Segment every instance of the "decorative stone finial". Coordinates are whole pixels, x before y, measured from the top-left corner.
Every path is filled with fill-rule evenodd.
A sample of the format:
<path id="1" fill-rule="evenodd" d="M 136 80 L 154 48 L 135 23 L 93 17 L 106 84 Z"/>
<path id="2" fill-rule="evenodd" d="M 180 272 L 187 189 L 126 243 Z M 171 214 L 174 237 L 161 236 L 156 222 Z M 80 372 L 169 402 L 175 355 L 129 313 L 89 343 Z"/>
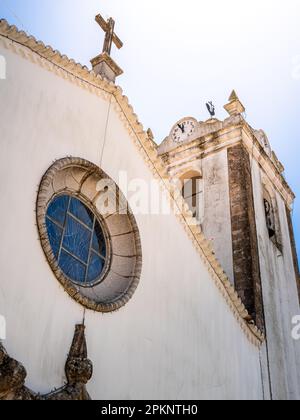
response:
<path id="1" fill-rule="evenodd" d="M 0 400 L 34 400 L 36 396 L 32 391 L 25 387 L 25 382 L 27 375 L 27 373 L 23 365 L 14 359 L 10 357 L 0 341 Z"/>
<path id="2" fill-rule="evenodd" d="M 239 99 L 235 91 L 236 90 L 233 90 L 229 98 L 229 103 L 224 106 L 224 108 L 228 113 L 231 116 L 240 114 L 244 112 L 245 112 L 245 108 Z"/>
<path id="3" fill-rule="evenodd" d="M 79 384 L 86 385 L 91 378 L 93 371 L 93 367 L 91 361 L 87 357 L 87 348 L 85 336 L 85 325 L 76 325 L 75 333 L 68 358 L 66 363 L 65 370 L 69 386 L 75 387 Z M 81 390 L 87 396 L 85 388 Z"/>
<path id="4" fill-rule="evenodd" d="M 148 137 L 150 140 L 154 140 L 154 136 L 152 131 L 151 128 L 148 128 L 147 133 Z"/>
<path id="5" fill-rule="evenodd" d="M 87 382 L 92 378 L 93 368 L 92 362 L 87 357 L 87 348 L 85 336 L 85 329 L 84 325 L 77 325 L 75 329 L 75 333 L 66 364 L 65 371 L 67 379 L 67 384 L 58 390 L 44 396 L 36 394 L 25 386 L 25 382 L 27 373 L 22 364 L 10 357 L 0 342 L 0 400 L 91 400 L 86 388 Z"/>
<path id="6" fill-rule="evenodd" d="M 235 91 L 236 90 L 233 90 L 229 98 L 229 99 L 230 102 L 234 101 L 239 100 L 239 99 Z"/>

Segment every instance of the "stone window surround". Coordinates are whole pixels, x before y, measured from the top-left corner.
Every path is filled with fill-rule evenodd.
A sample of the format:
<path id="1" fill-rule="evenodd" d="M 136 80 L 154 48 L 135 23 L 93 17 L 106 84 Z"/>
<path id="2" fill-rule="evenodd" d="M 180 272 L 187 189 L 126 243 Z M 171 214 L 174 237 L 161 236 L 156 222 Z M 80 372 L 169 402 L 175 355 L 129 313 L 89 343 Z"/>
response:
<path id="1" fill-rule="evenodd" d="M 275 221 L 275 234 L 273 238 L 270 238 L 270 241 L 276 246 L 277 250 L 281 253 L 283 252 L 282 241 L 280 221 L 278 211 L 278 205 L 276 195 L 274 190 L 268 181 L 265 176 L 262 176 L 262 186 L 263 190 L 262 195 L 262 201 L 267 200 L 271 206 Z M 267 222 L 266 224 L 266 230 L 267 228 Z"/>
<path id="2" fill-rule="evenodd" d="M 198 164 L 188 167 L 186 167 L 173 176 L 173 179 L 178 179 L 183 184 L 182 191 L 182 195 L 184 199 L 188 202 L 191 197 L 199 200 L 201 195 L 201 206 L 199 201 L 197 206 L 196 204 L 197 210 L 197 215 L 193 214 L 194 217 L 198 216 L 198 221 L 202 226 L 204 215 L 204 193 L 203 174 L 202 169 L 200 169 Z M 195 195 L 194 192 L 191 196 L 187 197 L 185 194 L 185 190 L 186 182 L 191 181 L 193 182 L 193 180 L 201 181 L 201 187 Z M 192 185 L 194 189 L 194 184 L 192 184 Z M 190 208 L 191 211 L 194 209 Z"/>
<path id="3" fill-rule="evenodd" d="M 140 236 L 135 219 L 120 189 L 115 185 L 119 201 L 123 208 L 127 208 L 127 213 L 123 214 L 116 213 L 101 215 L 96 206 L 96 202 L 101 192 L 97 190 L 98 182 L 102 179 L 108 179 L 112 181 L 104 172 L 95 165 L 83 159 L 69 157 L 58 160 L 48 169 L 41 182 L 39 189 L 36 208 L 37 216 L 37 224 L 40 236 L 41 244 L 47 260 L 54 274 L 69 295 L 78 303 L 88 309 L 104 313 L 116 311 L 128 303 L 136 290 L 140 280 L 142 265 L 142 252 Z M 108 233 L 107 241 L 109 245 L 110 255 L 109 266 L 101 282 L 89 288 L 78 286 L 65 276 L 60 268 L 50 245 L 45 221 L 47 208 L 51 200 L 62 193 L 70 194 L 82 200 L 94 213 L 104 227 L 104 231 Z"/>

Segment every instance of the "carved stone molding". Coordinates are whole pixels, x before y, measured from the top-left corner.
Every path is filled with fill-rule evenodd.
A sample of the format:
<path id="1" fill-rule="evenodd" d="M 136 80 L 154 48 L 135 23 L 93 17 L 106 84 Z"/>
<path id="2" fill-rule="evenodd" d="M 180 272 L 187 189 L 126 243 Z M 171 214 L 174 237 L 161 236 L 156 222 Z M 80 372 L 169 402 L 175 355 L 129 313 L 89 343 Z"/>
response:
<path id="1" fill-rule="evenodd" d="M 37 221 L 41 242 L 45 255 L 54 274 L 66 291 L 73 299 L 86 308 L 99 312 L 112 312 L 119 309 L 129 302 L 137 288 L 140 279 L 142 264 L 142 249 L 138 226 L 125 198 L 115 183 L 97 166 L 83 159 L 68 157 L 57 161 L 48 169 L 41 182 L 37 202 Z M 48 236 L 46 224 L 46 214 L 49 203 L 56 197 L 62 194 L 67 194 L 79 198 L 95 214 L 105 233 L 108 249 L 107 264 L 101 281 L 90 287 L 83 287 L 72 282 L 62 271 L 56 258 L 53 253 Z M 101 208 L 101 198 L 108 195 L 111 202 L 116 204 L 115 208 Z"/>
<path id="2" fill-rule="evenodd" d="M 65 386 L 46 395 L 41 395 L 35 393 L 25 386 L 25 382 L 27 373 L 23 365 L 9 356 L 0 342 L 0 400 L 89 400 L 91 399 L 86 389 L 86 385 L 92 376 L 93 370 L 92 362 L 87 357 L 87 349 L 85 335 L 85 329 L 84 325 L 77 325 L 75 329 L 75 333 L 65 367 L 65 371 L 67 382 Z"/>

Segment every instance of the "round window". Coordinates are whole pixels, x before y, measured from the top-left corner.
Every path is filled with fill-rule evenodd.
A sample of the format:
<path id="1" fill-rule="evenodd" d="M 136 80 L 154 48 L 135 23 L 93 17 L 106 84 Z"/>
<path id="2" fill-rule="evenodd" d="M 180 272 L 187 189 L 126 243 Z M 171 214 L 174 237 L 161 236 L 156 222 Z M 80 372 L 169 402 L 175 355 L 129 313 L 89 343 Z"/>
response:
<path id="1" fill-rule="evenodd" d="M 67 157 L 56 161 L 47 171 L 43 177 L 39 189 L 36 208 L 37 212 L 37 223 L 42 247 L 54 275 L 71 298 L 86 308 L 95 311 L 104 313 L 116 311 L 128 303 L 133 296 L 140 281 L 142 265 L 142 251 L 139 230 L 133 214 L 124 196 L 114 181 L 98 167 L 92 163 L 80 158 Z"/>
<path id="2" fill-rule="evenodd" d="M 107 248 L 104 231 L 96 217 L 90 209 L 80 200 L 70 195 L 62 195 L 53 199 L 48 206 L 46 214 L 46 224 L 49 241 L 54 255 L 60 268 L 63 272 L 71 281 L 84 287 L 91 287 L 103 279 L 105 271 L 107 259 Z"/>

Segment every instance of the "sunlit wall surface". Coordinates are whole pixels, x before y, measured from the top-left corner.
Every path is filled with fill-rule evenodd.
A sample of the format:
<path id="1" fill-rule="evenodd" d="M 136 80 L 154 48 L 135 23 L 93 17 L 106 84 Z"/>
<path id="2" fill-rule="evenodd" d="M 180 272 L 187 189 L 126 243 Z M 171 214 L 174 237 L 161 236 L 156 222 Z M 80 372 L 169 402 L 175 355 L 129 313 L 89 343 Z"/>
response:
<path id="1" fill-rule="evenodd" d="M 300 187 L 299 182 L 300 130 L 299 105 L 300 83 L 300 0 L 255 0 L 242 2 L 238 0 L 216 0 L 212 2 L 201 0 L 88 0 L 0 0 L 0 16 L 83 64 L 89 64 L 90 59 L 101 52 L 103 35 L 99 27 L 94 21 L 94 16 L 100 12 L 106 17 L 113 16 L 116 20 L 116 32 L 125 44 L 121 51 L 113 50 L 113 56 L 125 72 L 119 80 L 144 125 L 151 127 L 158 143 L 166 136 L 174 122 L 183 116 L 190 115 L 201 120 L 209 118 L 204 104 L 208 100 L 214 101 L 219 119 L 226 117 L 223 107 L 234 87 L 247 109 L 247 120 L 253 127 L 265 130 L 278 156 L 285 166 L 287 180 L 299 198 L 295 203 L 294 218 L 298 249 L 300 255 Z"/>

